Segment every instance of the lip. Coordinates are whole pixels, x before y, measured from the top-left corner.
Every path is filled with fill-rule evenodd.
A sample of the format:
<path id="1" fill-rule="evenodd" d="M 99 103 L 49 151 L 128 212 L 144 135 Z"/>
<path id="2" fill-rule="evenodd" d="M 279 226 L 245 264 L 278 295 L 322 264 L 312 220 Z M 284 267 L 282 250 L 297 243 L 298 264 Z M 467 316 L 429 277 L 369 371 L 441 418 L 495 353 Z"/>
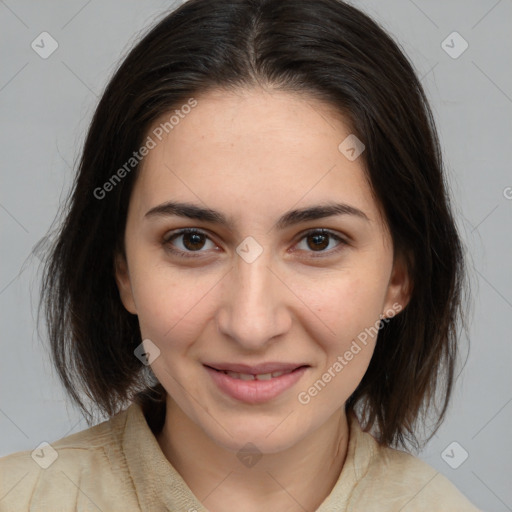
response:
<path id="1" fill-rule="evenodd" d="M 267 402 L 277 397 L 296 384 L 310 367 L 306 365 L 295 365 L 279 363 L 264 363 L 266 364 L 256 366 L 236 365 L 232 364 L 226 365 L 226 371 L 232 371 L 238 373 L 247 373 L 252 375 L 282 371 L 287 371 L 291 372 L 283 375 L 266 380 L 256 380 L 246 381 L 234 378 L 223 372 L 224 368 L 215 369 L 209 365 L 203 365 L 213 381 L 223 393 L 236 400 L 249 404 L 259 404 Z"/>
<path id="2" fill-rule="evenodd" d="M 302 366 L 309 366 L 304 363 L 294 363 L 272 362 L 267 362 L 252 366 L 244 364 L 239 364 L 223 362 L 217 363 L 204 363 L 204 365 L 217 370 L 226 371 L 230 371 L 238 373 L 250 374 L 252 375 L 270 373 L 280 371 L 284 371 L 286 372 L 294 370 Z"/>

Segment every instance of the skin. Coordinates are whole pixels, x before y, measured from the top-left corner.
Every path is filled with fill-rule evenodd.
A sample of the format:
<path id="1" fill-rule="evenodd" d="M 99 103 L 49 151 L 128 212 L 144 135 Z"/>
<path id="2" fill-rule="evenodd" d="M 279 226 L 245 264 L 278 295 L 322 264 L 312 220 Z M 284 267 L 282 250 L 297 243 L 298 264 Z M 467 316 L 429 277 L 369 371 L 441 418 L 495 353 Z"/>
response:
<path id="1" fill-rule="evenodd" d="M 397 304 L 406 307 L 409 285 L 406 268 L 394 254 L 390 234 L 367 182 L 362 157 L 350 162 L 337 147 L 352 132 L 342 118 L 328 105 L 296 93 L 258 89 L 229 92 L 218 90 L 196 97 L 198 104 L 145 158 L 130 200 L 125 236 L 126 257 L 116 256 L 116 277 L 123 305 L 138 317 L 143 339 L 150 339 L 161 351 L 151 368 L 168 393 L 165 426 L 157 438 L 163 452 L 206 508 L 213 512 L 233 511 L 233 505 L 246 512 L 266 510 L 300 511 L 317 509 L 336 484 L 346 457 L 350 429 L 343 405 L 362 379 L 373 353 L 376 338 L 369 338 L 366 346 L 305 406 L 298 401 L 298 392 L 307 391 L 350 347 L 353 340 Z M 293 362 L 310 365 L 298 383 L 277 397 L 263 404 L 247 404 L 226 396 L 216 386 L 202 364 L 209 361 L 254 364 L 270 361 Z M 307 221 L 278 230 L 275 221 L 287 211 L 329 202 L 345 203 L 364 212 L 368 219 L 346 214 Z M 214 223 L 173 216 L 144 216 L 151 208 L 171 200 L 186 202 L 220 211 L 231 221 L 229 228 Z M 248 264 L 235 250 L 248 235 L 254 238 L 264 251 L 254 262 Z M 253 467 L 246 467 L 235 455 L 249 441 L 264 455 Z M 346 241 L 342 243 L 332 237 L 318 241 L 303 234 L 308 229 L 327 229 Z M 195 240 L 183 235 L 169 240 L 176 230 L 193 226 L 207 235 Z M 173 254 L 168 247 L 197 256 L 189 258 Z M 170 117 L 167 113 L 154 126 Z"/>

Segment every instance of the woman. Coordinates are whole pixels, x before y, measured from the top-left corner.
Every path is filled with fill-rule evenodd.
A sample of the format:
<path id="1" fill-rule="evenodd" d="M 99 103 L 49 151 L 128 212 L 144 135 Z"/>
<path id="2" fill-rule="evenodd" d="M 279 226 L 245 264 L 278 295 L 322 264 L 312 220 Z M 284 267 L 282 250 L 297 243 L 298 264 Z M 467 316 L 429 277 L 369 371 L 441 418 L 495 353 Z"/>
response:
<path id="1" fill-rule="evenodd" d="M 338 0 L 190 0 L 159 22 L 131 51 L 107 86 L 90 126 L 68 209 L 44 271 L 43 300 L 55 365 L 69 394 L 92 421 L 94 410 L 110 415 L 110 420 L 32 451 L 3 457 L 0 510 L 43 510 L 302 511 L 477 510 L 447 479 L 413 456 L 396 448 L 421 445 L 415 433 L 428 414 L 437 413 L 433 434 L 444 418 L 452 389 L 464 271 L 461 245 L 450 209 L 435 126 L 425 95 L 410 63 L 389 36 L 362 12 Z"/>

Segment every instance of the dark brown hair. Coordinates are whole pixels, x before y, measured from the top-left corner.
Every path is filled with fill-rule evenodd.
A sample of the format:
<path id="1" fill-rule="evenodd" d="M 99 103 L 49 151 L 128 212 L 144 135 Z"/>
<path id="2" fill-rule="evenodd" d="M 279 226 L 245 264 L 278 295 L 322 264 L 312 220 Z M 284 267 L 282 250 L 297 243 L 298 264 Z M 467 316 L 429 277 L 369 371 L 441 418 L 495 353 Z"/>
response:
<path id="1" fill-rule="evenodd" d="M 363 156 L 369 182 L 391 232 L 395 254 L 405 258 L 413 287 L 409 305 L 382 327 L 370 366 L 345 408 L 357 411 L 366 428 L 374 430 L 379 441 L 388 445 L 418 444 L 415 426 L 435 406 L 434 433 L 444 417 L 452 390 L 457 352 L 458 320 L 463 319 L 464 264 L 462 247 L 451 212 L 436 129 L 426 96 L 410 62 L 397 45 L 374 21 L 354 7 L 337 0 L 190 0 L 163 18 L 130 51 L 106 87 L 90 125 L 72 192 L 60 216 L 63 220 L 44 269 L 42 297 L 53 359 L 66 390 L 91 421 L 93 409 L 111 416 L 135 398 L 150 411 L 163 406 L 165 391 L 133 353 L 142 340 L 137 317 L 127 312 L 121 303 L 114 276 L 114 257 L 118 250 L 123 255 L 125 223 L 131 192 L 138 170 L 138 165 L 99 199 L 97 192 L 143 143 L 153 122 L 163 114 L 212 89 L 231 90 L 256 86 L 311 95 L 331 106 L 349 121 L 352 131 L 366 146 Z"/>

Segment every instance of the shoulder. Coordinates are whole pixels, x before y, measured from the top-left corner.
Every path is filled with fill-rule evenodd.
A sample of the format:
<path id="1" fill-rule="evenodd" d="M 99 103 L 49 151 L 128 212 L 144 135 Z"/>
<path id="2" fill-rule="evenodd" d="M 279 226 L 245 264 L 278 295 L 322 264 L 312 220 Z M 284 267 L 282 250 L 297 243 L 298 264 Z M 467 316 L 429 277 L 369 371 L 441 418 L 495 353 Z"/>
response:
<path id="1" fill-rule="evenodd" d="M 381 445 L 368 433 L 362 431 L 358 425 L 359 430 L 357 437 L 357 448 L 360 452 L 358 459 L 361 475 L 352 497 L 356 506 L 353 510 L 377 511 L 381 512 L 399 510 L 403 512 L 430 512 L 434 510 L 438 512 L 479 512 L 477 508 L 442 474 L 420 459 L 406 452 Z M 374 497 L 379 496 L 378 503 Z"/>
<path id="2" fill-rule="evenodd" d="M 122 446 L 122 442 L 128 411 L 124 410 L 110 419 L 90 428 L 50 443 L 42 443 L 33 450 L 22 451 L 0 458 L 0 512 L 15 510 L 47 510 L 58 511 L 79 510 L 88 511 L 100 506 L 97 502 L 102 500 L 101 496 L 109 487 L 129 490 L 129 477 L 127 473 Z"/>
<path id="3" fill-rule="evenodd" d="M 378 447 L 368 474 L 369 481 L 373 481 L 373 486 L 378 481 L 380 486 L 385 482 L 400 498 L 400 502 L 403 512 L 414 511 L 419 511 L 474 512 L 478 511 L 448 478 L 420 459 L 406 452 L 386 447 Z"/>

